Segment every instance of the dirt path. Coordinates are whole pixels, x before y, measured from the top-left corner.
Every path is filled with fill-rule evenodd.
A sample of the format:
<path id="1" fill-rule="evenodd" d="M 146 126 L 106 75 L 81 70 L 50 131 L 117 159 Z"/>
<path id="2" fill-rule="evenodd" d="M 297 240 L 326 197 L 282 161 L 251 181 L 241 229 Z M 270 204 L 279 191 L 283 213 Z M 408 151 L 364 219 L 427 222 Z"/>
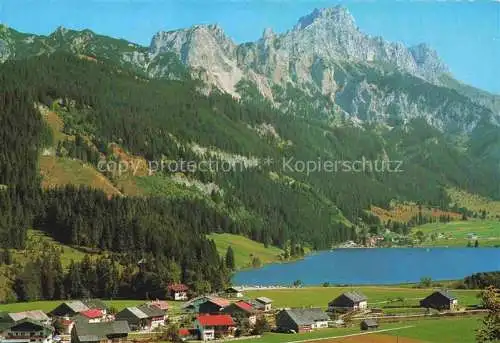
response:
<path id="1" fill-rule="evenodd" d="M 294 341 L 286 342 L 289 343 L 304 343 L 317 342 L 322 343 L 322 342 L 326 343 L 331 342 L 345 342 L 340 339 L 351 338 L 349 339 L 357 338 L 361 338 L 365 339 L 369 336 L 377 335 L 381 333 L 386 332 L 401 330 L 414 327 L 413 325 L 406 326 L 388 329 L 379 330 L 370 332 L 353 334 L 338 336 L 327 337 L 314 339 L 310 339 Z M 368 342 L 367 340 L 357 341 L 351 341 L 354 342 Z M 387 336 L 395 339 L 396 337 Z M 347 342 L 352 342 L 350 341 L 344 341 Z M 418 341 L 413 341 L 416 342 Z"/>
<path id="2" fill-rule="evenodd" d="M 372 334 L 374 335 L 365 335 L 353 337 L 343 338 L 338 339 L 324 340 L 316 343 L 423 343 L 422 341 L 414 340 L 415 339 L 404 338 L 386 335 Z"/>

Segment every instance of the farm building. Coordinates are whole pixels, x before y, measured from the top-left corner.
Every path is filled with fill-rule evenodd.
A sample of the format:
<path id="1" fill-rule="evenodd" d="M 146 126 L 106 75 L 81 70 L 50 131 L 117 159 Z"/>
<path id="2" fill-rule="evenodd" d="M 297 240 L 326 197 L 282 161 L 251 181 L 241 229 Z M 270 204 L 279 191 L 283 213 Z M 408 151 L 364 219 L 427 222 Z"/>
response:
<path id="1" fill-rule="evenodd" d="M 204 296 L 199 296 L 190 300 L 181 306 L 182 311 L 198 313 L 199 309 L 199 306 L 209 300 L 210 300 L 211 296 L 210 296 L 202 295 Z"/>
<path id="2" fill-rule="evenodd" d="M 374 330 L 378 328 L 378 324 L 376 320 L 374 319 L 366 319 L 361 322 L 360 325 L 361 330 Z"/>
<path id="3" fill-rule="evenodd" d="M 250 325 L 255 325 L 257 317 L 257 310 L 249 303 L 245 301 L 239 301 L 234 303 L 233 303 L 226 307 L 222 311 L 223 313 L 231 315 L 233 318 L 242 316 L 248 319 Z"/>
<path id="4" fill-rule="evenodd" d="M 420 301 L 420 306 L 426 308 L 431 308 L 439 310 L 452 310 L 457 308 L 458 304 L 458 299 L 446 291 L 436 291 L 430 295 Z"/>
<path id="5" fill-rule="evenodd" d="M 217 339 L 232 336 L 234 332 L 236 326 L 231 316 L 227 315 L 201 315 L 196 318 L 195 323 L 195 327 L 199 332 L 199 338 L 204 341 Z"/>
<path id="6" fill-rule="evenodd" d="M 198 312 L 201 314 L 217 314 L 221 312 L 223 308 L 224 308 L 230 305 L 229 301 L 225 299 L 216 297 L 209 297 L 206 301 L 198 305 Z"/>
<path id="7" fill-rule="evenodd" d="M 166 317 L 166 312 L 157 307 L 153 305 L 148 304 L 144 304 L 139 306 L 126 308 L 119 312 L 115 316 L 117 320 L 122 320 L 127 322 L 131 330 L 150 330 L 165 325 Z"/>
<path id="8" fill-rule="evenodd" d="M 363 294 L 359 292 L 356 292 L 347 292 L 342 294 L 333 300 L 328 304 L 328 308 L 330 312 L 339 311 L 361 310 L 367 308 L 367 297 Z"/>
<path id="9" fill-rule="evenodd" d="M 51 343 L 54 329 L 50 326 L 28 318 L 25 318 L 18 321 L 10 322 L 11 323 L 3 322 L 0 323 L 0 342 L 4 342 L 27 343 L 31 342 L 46 343 Z"/>
<path id="10" fill-rule="evenodd" d="M 184 284 L 172 284 L 168 286 L 168 294 L 171 299 L 177 301 L 183 301 L 188 300 L 188 295 L 189 287 Z"/>
<path id="11" fill-rule="evenodd" d="M 105 316 L 108 310 L 108 306 L 102 301 L 98 299 L 88 299 L 86 300 L 79 300 L 63 302 L 48 314 L 54 317 L 65 318 L 70 318 L 80 313 L 93 309 L 100 309 Z"/>
<path id="12" fill-rule="evenodd" d="M 146 303 L 149 305 L 154 306 L 158 308 L 166 313 L 168 311 L 169 307 L 168 302 L 166 301 L 160 300 L 157 300 Z"/>
<path id="13" fill-rule="evenodd" d="M 43 311 L 39 310 L 32 310 L 34 311 L 29 311 L 13 313 L 0 313 L 0 322 L 16 322 L 21 320 L 27 318 L 45 325 L 51 325 L 51 319 Z"/>
<path id="14" fill-rule="evenodd" d="M 320 328 L 327 328 L 330 318 L 322 309 L 314 308 L 303 309 L 296 308 L 294 309 L 286 309 L 279 312 L 276 316 L 276 324 L 279 331 L 286 332 L 293 330 L 295 333 L 311 331 Z"/>
<path id="15" fill-rule="evenodd" d="M 97 309 L 88 309 L 90 310 L 83 311 L 73 317 L 73 320 L 77 322 L 96 323 L 106 321 L 106 317 L 102 311 L 103 310 Z"/>
<path id="16" fill-rule="evenodd" d="M 242 288 L 238 287 L 231 287 L 227 289 L 226 290 L 225 292 L 227 297 L 236 298 L 241 298 L 244 296 Z"/>
<path id="17" fill-rule="evenodd" d="M 126 321 L 112 321 L 114 322 L 96 323 L 91 324 L 87 323 L 77 323 L 74 327 L 71 333 L 71 343 L 92 343 L 109 342 L 118 343 L 127 341 L 130 329 Z"/>
<path id="18" fill-rule="evenodd" d="M 255 299 L 256 307 L 260 310 L 264 312 L 267 312 L 271 310 L 272 308 L 272 300 L 266 297 L 260 297 Z"/>

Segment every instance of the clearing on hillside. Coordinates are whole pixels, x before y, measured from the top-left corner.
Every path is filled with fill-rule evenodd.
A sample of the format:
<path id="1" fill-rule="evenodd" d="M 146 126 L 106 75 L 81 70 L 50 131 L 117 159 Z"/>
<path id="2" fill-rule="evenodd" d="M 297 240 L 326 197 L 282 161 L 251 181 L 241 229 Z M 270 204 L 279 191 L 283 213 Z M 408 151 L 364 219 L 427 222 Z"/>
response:
<path id="1" fill-rule="evenodd" d="M 68 158 L 64 158 L 52 156 L 42 156 L 40 159 L 40 174 L 43 176 L 42 183 L 43 188 L 51 188 L 57 186 L 62 186 L 70 184 L 80 186 L 88 186 L 96 189 L 100 189 L 109 195 L 118 195 L 122 193 L 105 177 L 92 166 L 88 164 L 78 160 Z"/>
<path id="2" fill-rule="evenodd" d="M 385 223 L 390 220 L 394 222 L 407 222 L 414 218 L 418 216 L 420 211 L 418 204 L 398 204 L 393 206 L 389 209 L 385 209 L 375 206 L 371 206 L 371 212 L 381 219 L 381 221 Z M 444 211 L 440 209 L 424 206 L 422 208 L 422 215 L 425 217 L 431 217 L 439 220 L 440 217 L 448 217 L 452 220 L 460 220 L 462 216 L 461 214 L 449 211 Z"/>
<path id="3" fill-rule="evenodd" d="M 231 246 L 234 252 L 236 266 L 238 269 L 252 266 L 252 262 L 256 257 L 263 264 L 281 261 L 282 250 L 276 247 L 268 246 L 270 247 L 265 247 L 263 243 L 256 242 L 248 238 L 239 235 L 227 234 L 221 234 L 213 233 L 207 236 L 208 238 L 214 240 L 218 251 L 221 256 L 225 256 L 228 247 Z"/>

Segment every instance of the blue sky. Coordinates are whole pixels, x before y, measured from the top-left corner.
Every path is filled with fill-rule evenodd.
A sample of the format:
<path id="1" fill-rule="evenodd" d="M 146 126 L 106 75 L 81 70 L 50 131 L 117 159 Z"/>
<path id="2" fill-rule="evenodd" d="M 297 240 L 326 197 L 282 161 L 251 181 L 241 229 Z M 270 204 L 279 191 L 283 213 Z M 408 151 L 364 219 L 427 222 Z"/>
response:
<path id="1" fill-rule="evenodd" d="M 291 0 L 60 0 L 0 0 L 0 22 L 20 31 L 47 35 L 60 25 L 75 29 L 88 28 L 98 33 L 127 39 L 147 46 L 153 34 L 161 30 L 177 29 L 200 23 L 218 23 L 237 43 L 259 39 L 265 27 L 271 27 L 278 33 L 292 28 L 299 18 L 316 8 L 329 7 L 341 3 L 350 10 L 361 30 L 372 35 L 379 35 L 390 41 L 401 41 L 408 45 L 425 42 L 435 48 L 457 78 L 472 85 L 500 94 L 500 2 L 483 0 L 473 1 L 393 1 L 387 0 L 373 1 Z"/>

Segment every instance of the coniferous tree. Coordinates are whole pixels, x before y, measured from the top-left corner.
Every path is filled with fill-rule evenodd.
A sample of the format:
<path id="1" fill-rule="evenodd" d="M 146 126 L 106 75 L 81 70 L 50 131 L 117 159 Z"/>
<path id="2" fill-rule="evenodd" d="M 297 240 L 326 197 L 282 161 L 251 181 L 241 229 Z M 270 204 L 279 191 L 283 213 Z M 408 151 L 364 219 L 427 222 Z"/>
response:
<path id="1" fill-rule="evenodd" d="M 235 268 L 235 259 L 234 252 L 231 246 L 228 246 L 225 257 L 225 263 L 226 267 L 230 270 L 234 270 Z"/>

